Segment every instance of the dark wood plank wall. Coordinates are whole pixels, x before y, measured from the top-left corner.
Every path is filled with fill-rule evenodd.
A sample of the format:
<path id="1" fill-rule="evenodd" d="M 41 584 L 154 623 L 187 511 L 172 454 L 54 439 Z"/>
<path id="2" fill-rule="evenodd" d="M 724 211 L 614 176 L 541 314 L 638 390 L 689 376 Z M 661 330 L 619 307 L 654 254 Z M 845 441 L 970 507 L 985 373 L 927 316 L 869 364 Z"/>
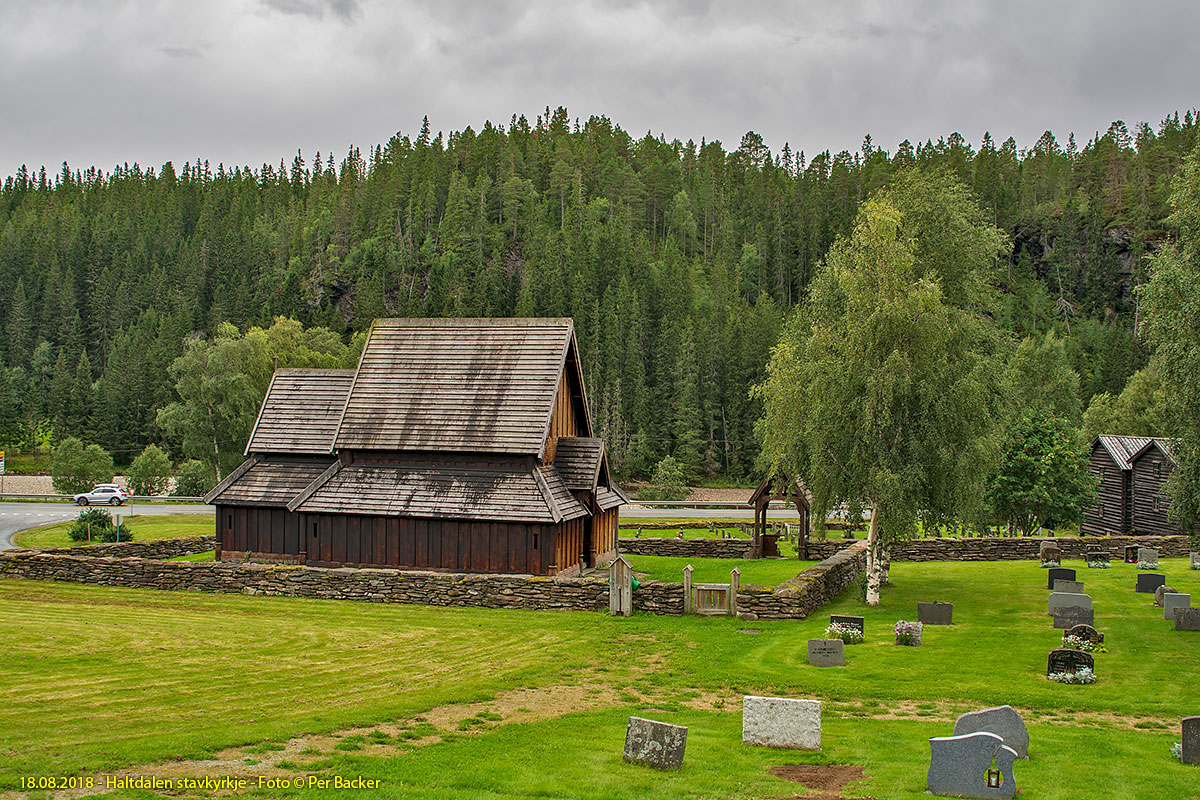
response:
<path id="1" fill-rule="evenodd" d="M 555 574 L 566 575 L 577 573 L 581 568 L 581 563 L 585 561 L 587 556 L 584 546 L 585 526 L 588 522 L 587 518 L 583 517 L 564 522 L 557 526 L 555 557 Z"/>
<path id="2" fill-rule="evenodd" d="M 551 554 L 555 551 L 555 527 L 532 524 L 419 519 L 354 515 L 303 514 L 301 521 L 307 544 L 307 563 L 318 566 L 367 566 L 455 571 L 548 574 Z"/>
<path id="3" fill-rule="evenodd" d="M 1128 474 L 1117 465 L 1103 445 L 1098 442 L 1094 445 L 1090 459 L 1089 470 L 1092 474 L 1100 477 L 1096 504 L 1085 512 L 1081 530 L 1084 535 L 1102 535 L 1112 533 L 1127 533 L 1129 529 L 1127 518 L 1129 499 L 1127 490 Z"/>
<path id="4" fill-rule="evenodd" d="M 217 505 L 217 547 L 220 552 L 250 553 L 267 557 L 274 555 L 285 556 L 300 556 L 299 529 L 299 515 L 281 508 Z"/>
<path id="5" fill-rule="evenodd" d="M 1134 535 L 1177 535 L 1182 533 L 1182 528 L 1178 523 L 1168 518 L 1169 499 L 1161 490 L 1173 468 L 1172 462 L 1156 447 L 1151 447 L 1146 453 L 1132 462 L 1131 479 L 1132 526 Z"/>

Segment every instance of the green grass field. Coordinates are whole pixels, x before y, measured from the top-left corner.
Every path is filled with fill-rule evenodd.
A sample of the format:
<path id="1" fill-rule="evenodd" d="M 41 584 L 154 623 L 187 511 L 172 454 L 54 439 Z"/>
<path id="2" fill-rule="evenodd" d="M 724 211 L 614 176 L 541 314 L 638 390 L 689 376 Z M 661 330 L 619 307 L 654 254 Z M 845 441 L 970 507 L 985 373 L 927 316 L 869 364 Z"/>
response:
<path id="1" fill-rule="evenodd" d="M 729 583 L 731 569 L 740 569 L 740 584 L 756 584 L 773 587 L 796 575 L 818 562 L 797 560 L 794 556 L 783 559 L 695 559 L 659 556 L 626 555 L 636 574 L 647 579 L 675 582 L 683 582 L 683 568 L 690 564 L 693 568 L 693 581 Z"/>
<path id="2" fill-rule="evenodd" d="M 766 774 L 777 764 L 856 764 L 869 778 L 844 790 L 847 796 L 924 800 L 929 736 L 950 734 L 957 713 L 1006 702 L 1020 709 L 1029 727 L 1031 762 L 1018 761 L 1014 772 L 1024 800 L 1198 797 L 1200 769 L 1180 765 L 1170 753 L 1182 717 L 1200 712 L 1194 689 L 1200 670 L 1200 634 L 1175 632 L 1148 595 L 1133 593 L 1136 570 L 1124 564 L 1096 571 L 1071 561 L 1095 602 L 1097 627 L 1106 633 L 1108 652 L 1096 654 L 1098 684 L 1068 687 L 1044 680 L 1046 655 L 1062 638 L 1046 614 L 1046 572 L 1030 562 L 895 564 L 880 607 L 866 608 L 849 592 L 810 620 L 773 622 L 648 616 L 617 620 L 598 614 L 414 607 L 254 596 L 181 593 L 0 580 L 0 639 L 6 643 L 0 679 L 0 789 L 19 788 L 19 776 L 91 775 L 125 768 L 137 774 L 338 776 L 380 779 L 380 791 L 262 790 L 254 796 L 441 798 L 775 798 L 803 794 L 804 789 Z M 747 693 L 823 699 L 823 751 L 803 753 L 741 746 L 740 698 Z M 685 767 L 678 773 L 660 773 L 620 760 L 626 719 L 631 713 L 690 726 Z M 865 615 L 868 642 L 847 648 L 847 667 L 822 670 L 805 664 L 806 639 L 820 637 L 831 613 Z M 954 601 L 955 626 L 927 628 L 920 649 L 892 645 L 892 624 L 914 617 L 921 600 Z M 1171 586 L 1200 597 L 1200 576 L 1181 559 L 1162 559 Z M 154 792 L 118 790 L 104 797 L 157 798 Z M 192 767 L 190 759 L 220 759 Z"/>
<path id="3" fill-rule="evenodd" d="M 132 530 L 136 541 L 145 541 L 170 538 L 210 535 L 214 532 L 214 519 L 212 514 L 146 515 L 125 516 L 122 509 L 122 526 L 128 524 Z M 46 548 L 74 546 L 87 543 L 74 542 L 69 539 L 67 532 L 72 523 L 67 522 L 32 529 L 15 534 L 14 543 L 21 547 L 34 548 Z"/>

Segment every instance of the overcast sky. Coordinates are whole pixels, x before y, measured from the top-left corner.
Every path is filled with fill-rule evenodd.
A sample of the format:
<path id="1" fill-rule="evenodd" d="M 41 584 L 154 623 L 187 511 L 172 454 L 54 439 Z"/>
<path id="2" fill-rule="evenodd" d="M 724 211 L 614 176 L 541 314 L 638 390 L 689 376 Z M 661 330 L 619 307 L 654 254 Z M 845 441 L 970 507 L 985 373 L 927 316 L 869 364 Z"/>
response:
<path id="1" fill-rule="evenodd" d="M 604 114 L 637 137 L 648 131 L 683 140 L 719 139 L 732 150 L 747 130 L 758 131 L 775 153 L 788 141 L 794 150 L 857 149 L 867 132 L 884 149 L 959 132 L 976 145 L 985 131 L 1028 147 L 1048 128 L 1064 143 L 1072 130 L 1082 142 L 1120 118 L 1130 126 L 1200 106 L 1195 59 L 1200 2 L 1181 1 L 882 2 L 689 2 L 440 0 L 0 0 L 0 176 L 12 174 L 22 163 L 56 172 L 65 159 L 74 168 L 202 159 L 227 165 L 287 161 L 297 152 L 344 155 L 352 143 L 365 150 L 399 132 L 414 134 L 427 113 L 435 132 L 507 122 L 515 112 L 534 118 L 544 107 L 566 106 L 572 118 Z"/>

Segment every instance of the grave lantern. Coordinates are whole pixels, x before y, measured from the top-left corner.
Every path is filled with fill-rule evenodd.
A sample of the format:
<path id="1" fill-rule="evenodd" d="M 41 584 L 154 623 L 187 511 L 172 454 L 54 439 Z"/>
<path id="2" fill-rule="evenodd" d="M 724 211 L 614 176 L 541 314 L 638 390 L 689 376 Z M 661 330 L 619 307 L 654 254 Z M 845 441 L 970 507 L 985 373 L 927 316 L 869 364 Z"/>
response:
<path id="1" fill-rule="evenodd" d="M 1001 785 L 1001 773 L 999 769 L 989 768 L 987 772 L 987 787 L 992 788 L 999 788 Z"/>

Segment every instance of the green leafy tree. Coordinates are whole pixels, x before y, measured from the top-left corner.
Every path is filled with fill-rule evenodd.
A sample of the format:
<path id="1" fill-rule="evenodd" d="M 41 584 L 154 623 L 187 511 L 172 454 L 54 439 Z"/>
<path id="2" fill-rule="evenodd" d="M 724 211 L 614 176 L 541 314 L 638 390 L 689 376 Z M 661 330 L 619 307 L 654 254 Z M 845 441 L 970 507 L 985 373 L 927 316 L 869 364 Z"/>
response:
<path id="1" fill-rule="evenodd" d="M 145 496 L 154 496 L 165 495 L 169 487 L 173 469 L 171 462 L 164 451 L 155 444 L 149 444 L 133 461 L 128 471 L 127 482 L 130 490 L 134 495 Z"/>
<path id="2" fill-rule="evenodd" d="M 867 603 L 878 605 L 888 544 L 913 534 L 919 512 L 951 517 L 972 499 L 963 492 L 973 486 L 982 495 L 982 475 L 999 394 L 995 379 L 995 360 L 988 355 L 988 323 L 977 312 L 946 303 L 941 288 L 943 275 L 936 259 L 922 265 L 916 251 L 941 252 L 940 247 L 916 246 L 896 205 L 883 195 L 865 202 L 852 235 L 834 244 L 813 283 L 809 307 L 793 315 L 768 366 L 767 380 L 756 389 L 766 409 L 760 427 L 768 469 L 802 476 L 813 493 L 818 517 L 840 502 L 872 508 L 869 531 Z M 989 268 L 1002 238 L 985 225 L 979 231 L 978 261 L 968 264 L 968 279 L 981 285 L 987 278 L 974 273 Z M 924 237 L 937 234 L 918 226 Z"/>
<path id="3" fill-rule="evenodd" d="M 1036 527 L 1056 527 L 1078 523 L 1084 507 L 1095 499 L 1096 479 L 1089 474 L 1087 448 L 1081 447 L 1073 427 L 1068 422 L 1042 409 L 1032 409 L 1023 414 L 1007 434 L 998 461 L 1000 468 L 989 484 L 989 498 L 996 515 L 1029 536 Z"/>
<path id="4" fill-rule="evenodd" d="M 119 541 L 130 541 L 134 539 L 133 530 L 123 521 L 118 528 L 112 516 L 107 510 L 96 508 L 89 508 L 81 512 L 69 528 L 67 532 L 70 539 L 76 542 L 98 542 L 107 543 Z"/>
<path id="5" fill-rule="evenodd" d="M 1074 424 L 1080 423 L 1081 407 L 1079 395 L 1079 376 L 1072 367 L 1063 341 L 1052 332 L 1039 339 L 1027 338 L 1020 343 L 1009 358 L 1007 373 L 1007 392 L 1018 414 L 1034 409 L 1054 414 Z"/>
<path id="6" fill-rule="evenodd" d="M 200 497 L 204 495 L 218 483 L 215 474 L 211 466 L 200 460 L 193 459 L 183 462 L 179 467 L 175 476 L 175 486 L 172 495 L 182 497 Z"/>
<path id="7" fill-rule="evenodd" d="M 1200 145 L 1186 160 L 1176 183 L 1171 203 L 1175 209 L 1170 219 L 1179 229 L 1178 241 L 1168 245 L 1152 258 L 1151 280 L 1141 289 L 1144 313 L 1144 334 L 1154 348 L 1152 363 L 1157 367 L 1170 412 L 1170 433 L 1177 439 L 1172 451 L 1177 463 L 1168 480 L 1166 490 L 1171 499 L 1170 512 L 1195 538 L 1200 517 L 1200 381 L 1196 380 L 1200 372 Z"/>
<path id="8" fill-rule="evenodd" d="M 640 499 L 653 500 L 683 500 L 688 493 L 683 465 L 671 456 L 667 456 L 656 465 L 650 480 L 639 493 Z"/>
<path id="9" fill-rule="evenodd" d="M 95 484 L 111 482 L 114 474 L 114 467 L 111 455 L 97 445 L 91 444 L 85 448 L 81 440 L 75 437 L 68 437 L 61 442 L 54 452 L 51 463 L 52 484 L 56 492 L 64 494 L 73 494 L 89 491 Z"/>

